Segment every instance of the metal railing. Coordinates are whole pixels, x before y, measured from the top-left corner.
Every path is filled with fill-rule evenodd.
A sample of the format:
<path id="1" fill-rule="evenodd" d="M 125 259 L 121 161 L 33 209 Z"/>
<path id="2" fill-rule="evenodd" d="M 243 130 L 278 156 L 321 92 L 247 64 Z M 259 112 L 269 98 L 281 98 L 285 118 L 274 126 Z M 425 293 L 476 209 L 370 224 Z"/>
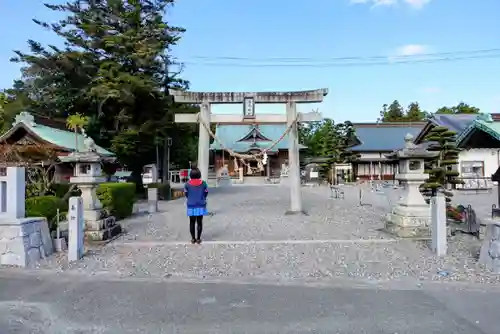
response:
<path id="1" fill-rule="evenodd" d="M 178 184 L 182 183 L 181 180 L 180 170 L 170 170 L 169 173 L 169 183 L 172 184 Z"/>

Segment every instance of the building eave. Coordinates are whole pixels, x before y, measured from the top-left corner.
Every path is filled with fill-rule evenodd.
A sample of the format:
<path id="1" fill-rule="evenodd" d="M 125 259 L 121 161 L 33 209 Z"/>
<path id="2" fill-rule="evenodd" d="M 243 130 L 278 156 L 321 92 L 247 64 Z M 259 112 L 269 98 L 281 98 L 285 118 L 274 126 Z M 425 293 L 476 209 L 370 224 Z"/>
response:
<path id="1" fill-rule="evenodd" d="M 10 129 L 2 135 L 0 137 L 0 145 L 5 144 L 7 144 L 7 140 L 11 137 L 18 131 L 21 129 L 25 130 L 27 134 L 28 134 L 44 145 L 49 145 L 55 149 L 56 150 L 63 152 L 70 152 L 72 151 L 64 147 L 55 144 L 48 141 L 41 137 L 37 134 L 27 125 L 21 122 L 15 125 Z"/>
<path id="2" fill-rule="evenodd" d="M 415 138 L 413 142 L 418 145 L 419 144 L 421 144 L 427 135 L 436 125 L 436 123 L 431 120 L 429 120 L 424 127 L 420 132 Z"/>
<path id="3" fill-rule="evenodd" d="M 461 133 L 457 137 L 455 142 L 457 147 L 461 148 L 467 144 L 467 143 L 476 131 L 481 131 L 489 135 L 498 141 L 500 141 L 500 133 L 483 124 L 479 120 L 475 120 Z"/>

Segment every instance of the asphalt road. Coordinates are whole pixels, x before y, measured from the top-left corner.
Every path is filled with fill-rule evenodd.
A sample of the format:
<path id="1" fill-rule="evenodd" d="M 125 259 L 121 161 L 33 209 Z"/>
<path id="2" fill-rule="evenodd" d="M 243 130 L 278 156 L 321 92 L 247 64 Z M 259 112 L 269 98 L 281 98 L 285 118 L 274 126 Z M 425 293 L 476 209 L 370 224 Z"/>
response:
<path id="1" fill-rule="evenodd" d="M 96 277 L 92 280 L 75 277 L 66 278 L 46 276 L 42 277 L 9 275 L 0 270 L 0 334 L 18 333 L 22 334 L 131 333 L 273 333 L 412 334 L 433 333 L 448 334 L 496 334 L 500 332 L 500 291 L 486 288 L 458 292 L 441 286 L 419 289 L 387 289 L 344 287 L 277 286 L 258 284 L 161 282 L 134 280 L 109 281 Z"/>

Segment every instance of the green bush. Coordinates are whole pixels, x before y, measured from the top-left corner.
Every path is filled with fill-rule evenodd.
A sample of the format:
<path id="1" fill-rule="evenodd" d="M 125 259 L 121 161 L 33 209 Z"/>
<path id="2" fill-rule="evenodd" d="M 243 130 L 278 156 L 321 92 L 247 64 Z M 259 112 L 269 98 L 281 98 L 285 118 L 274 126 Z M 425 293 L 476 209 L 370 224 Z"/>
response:
<path id="1" fill-rule="evenodd" d="M 49 223 L 50 229 L 53 230 L 57 227 L 56 221 L 57 211 L 59 209 L 61 217 L 60 219 L 64 221 L 64 216 L 62 216 L 68 209 L 68 203 L 64 201 L 60 198 L 55 196 L 48 195 L 46 196 L 37 196 L 26 199 L 25 205 L 26 213 L 26 217 L 45 217 Z"/>
<path id="2" fill-rule="evenodd" d="M 157 198 L 160 200 L 169 200 L 172 198 L 171 189 L 170 185 L 168 184 L 157 183 L 147 184 L 148 189 L 149 188 L 157 188 L 158 190 L 159 197 Z"/>
<path id="3" fill-rule="evenodd" d="M 133 183 L 104 183 L 99 185 L 96 191 L 98 197 L 104 209 L 108 210 L 109 213 L 119 219 L 123 219 L 133 214 L 133 207 L 135 200 L 135 195 L 136 185 Z"/>
<path id="4" fill-rule="evenodd" d="M 68 183 L 56 183 L 51 185 L 50 190 L 50 191 L 53 195 L 57 197 L 62 198 L 67 194 L 72 185 Z M 81 196 L 81 191 L 77 188 L 71 192 L 71 193 L 69 197 L 77 196 Z"/>

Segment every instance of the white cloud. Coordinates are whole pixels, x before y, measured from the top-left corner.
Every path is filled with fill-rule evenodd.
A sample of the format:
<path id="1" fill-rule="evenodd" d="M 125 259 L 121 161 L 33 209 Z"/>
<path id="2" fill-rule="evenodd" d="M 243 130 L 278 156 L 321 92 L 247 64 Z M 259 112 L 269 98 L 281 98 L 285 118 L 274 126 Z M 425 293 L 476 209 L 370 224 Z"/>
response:
<path id="1" fill-rule="evenodd" d="M 431 2 L 431 0 L 404 0 L 405 3 L 412 7 L 416 9 L 419 9 L 423 7 Z"/>
<path id="2" fill-rule="evenodd" d="M 371 4 L 373 8 L 374 7 L 379 6 L 391 6 L 403 3 L 411 7 L 416 9 L 420 9 L 431 2 L 431 0 L 350 0 L 348 1 L 352 4 Z"/>
<path id="3" fill-rule="evenodd" d="M 412 57 L 417 57 L 423 55 L 430 53 L 430 47 L 426 45 L 414 44 L 409 44 L 398 47 L 388 56 L 388 61 L 391 62 L 404 61 L 408 61 L 415 58 Z"/>
<path id="4" fill-rule="evenodd" d="M 409 44 L 398 47 L 396 50 L 395 55 L 397 57 L 415 56 L 424 54 L 429 53 L 430 48 L 426 45 L 416 44 Z"/>
<path id="5" fill-rule="evenodd" d="M 422 91 L 423 93 L 431 95 L 432 94 L 437 94 L 441 92 L 441 88 L 439 87 L 433 86 L 429 86 L 431 87 L 426 87 L 422 89 Z"/>
<path id="6" fill-rule="evenodd" d="M 353 4 L 371 4 L 374 6 L 387 6 L 394 5 L 399 1 L 397 0 L 350 0 L 350 3 Z"/>

